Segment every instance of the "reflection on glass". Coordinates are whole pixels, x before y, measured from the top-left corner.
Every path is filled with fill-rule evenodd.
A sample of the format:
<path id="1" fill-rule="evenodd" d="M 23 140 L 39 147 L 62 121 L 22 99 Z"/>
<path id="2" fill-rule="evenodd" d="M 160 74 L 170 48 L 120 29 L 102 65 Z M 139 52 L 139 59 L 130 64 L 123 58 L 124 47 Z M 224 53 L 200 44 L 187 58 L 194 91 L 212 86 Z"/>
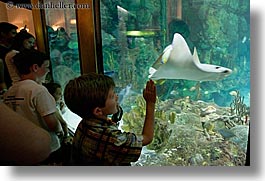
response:
<path id="1" fill-rule="evenodd" d="M 80 75 L 81 75 L 79 56 L 78 47 L 78 40 L 76 26 L 76 21 L 75 9 L 68 6 L 65 8 L 49 8 L 45 9 L 46 20 L 48 36 L 50 54 L 51 66 L 53 81 L 58 83 L 64 88 L 68 81 Z M 78 116 L 74 114 L 68 109 L 67 109 L 63 116 L 69 124 L 69 128 L 74 131 L 78 124 L 80 120 Z M 54 4 L 54 6 L 57 2 L 60 6 L 61 3 L 68 4 L 74 4 L 75 0 L 59 1 L 60 0 L 51 2 Z M 50 2 L 45 0 L 44 3 L 49 4 Z"/>
<path id="2" fill-rule="evenodd" d="M 128 1 L 122 0 L 120 1 L 101 1 L 101 25 L 104 65 L 104 73 L 114 78 L 119 96 L 119 100 L 124 112 L 121 128 L 125 131 L 132 131 L 141 133 L 145 111 L 144 102 L 142 96 L 142 91 L 149 75 L 149 70 L 157 59 L 161 58 L 166 47 L 171 44 L 175 33 L 181 34 L 185 40 L 192 54 L 195 46 L 201 63 L 218 65 L 229 68 L 233 71 L 231 75 L 221 80 L 215 81 L 197 81 L 177 79 L 164 79 L 156 80 L 158 98 L 156 110 L 156 120 L 155 137 L 152 144 L 143 149 L 141 157 L 134 165 L 181 165 L 185 166 L 192 165 L 206 166 L 219 165 L 236 166 L 245 164 L 248 140 L 250 100 L 250 64 L 249 1 L 245 1 L 226 3 L 226 1 L 170 0 L 161 1 L 151 0 Z M 157 61 L 161 64 L 167 63 L 168 58 Z"/>

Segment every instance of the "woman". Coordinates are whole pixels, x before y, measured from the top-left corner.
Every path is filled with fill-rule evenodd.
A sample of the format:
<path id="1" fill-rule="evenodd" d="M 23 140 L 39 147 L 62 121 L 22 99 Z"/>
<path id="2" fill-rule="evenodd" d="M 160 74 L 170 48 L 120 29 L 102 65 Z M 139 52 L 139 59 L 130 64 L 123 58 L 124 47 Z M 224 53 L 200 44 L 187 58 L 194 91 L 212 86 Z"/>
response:
<path id="1" fill-rule="evenodd" d="M 13 63 L 13 58 L 16 54 L 25 49 L 33 49 L 35 46 L 35 37 L 31 34 L 26 31 L 27 30 L 22 29 L 15 37 L 15 39 L 13 44 L 11 47 L 12 50 L 6 54 L 5 60 L 9 74 L 10 77 L 8 79 L 10 80 L 6 80 L 7 82 L 7 86 L 10 87 L 12 82 L 12 84 L 13 84 L 21 79 L 18 73 L 16 68 Z"/>

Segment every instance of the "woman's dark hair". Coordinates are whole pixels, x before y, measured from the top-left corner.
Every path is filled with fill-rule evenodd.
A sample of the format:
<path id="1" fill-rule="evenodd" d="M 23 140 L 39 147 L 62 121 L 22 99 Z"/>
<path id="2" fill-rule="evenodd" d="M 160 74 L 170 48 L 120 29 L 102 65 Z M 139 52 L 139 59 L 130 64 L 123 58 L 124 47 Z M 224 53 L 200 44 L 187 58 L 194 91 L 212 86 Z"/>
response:
<path id="1" fill-rule="evenodd" d="M 19 33 L 18 32 L 14 38 L 14 41 L 11 47 L 11 49 L 17 50 L 19 51 L 23 49 L 24 49 L 23 46 L 24 39 L 25 40 L 30 38 L 34 38 L 35 40 L 35 37 L 31 34 L 24 30 L 21 30 Z"/>
<path id="2" fill-rule="evenodd" d="M 0 22 L 0 36 L 1 38 L 1 34 L 4 33 L 5 34 L 9 32 L 14 29 L 18 29 L 18 27 L 17 26 L 7 22 Z"/>

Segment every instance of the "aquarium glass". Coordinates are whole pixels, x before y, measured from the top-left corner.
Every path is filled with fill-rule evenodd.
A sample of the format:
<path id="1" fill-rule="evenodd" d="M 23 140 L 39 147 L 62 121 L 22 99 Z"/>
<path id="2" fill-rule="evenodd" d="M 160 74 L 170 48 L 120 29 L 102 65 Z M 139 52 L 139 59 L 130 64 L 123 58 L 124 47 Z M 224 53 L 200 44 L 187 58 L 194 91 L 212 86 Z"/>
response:
<path id="1" fill-rule="evenodd" d="M 76 18 L 75 9 L 71 8 L 75 2 L 74 0 L 59 1 L 59 0 L 52 1 L 44 0 L 44 5 L 51 8 L 45 8 L 45 14 L 47 33 L 49 46 L 49 50 L 51 63 L 51 71 L 50 78 L 46 81 L 53 81 L 60 84 L 63 90 L 68 81 L 80 75 L 81 75 L 81 70 L 80 65 L 78 45 L 78 38 L 76 24 Z M 64 117 L 68 124 L 70 130 L 74 132 L 78 124 L 81 119 L 77 115 L 73 113 L 66 107 L 62 112 Z"/>
<path id="2" fill-rule="evenodd" d="M 250 5 L 250 1 L 228 0 L 165 0 L 161 1 L 153 0 L 100 0 L 101 29 L 103 52 L 104 73 L 110 76 L 115 80 L 117 93 L 119 97 L 119 102 L 124 111 L 120 126 L 123 131 L 131 131 L 141 134 L 145 115 L 145 102 L 142 96 L 142 92 L 149 77 L 151 67 L 156 67 L 156 71 L 162 71 L 161 66 L 164 70 L 155 82 L 157 89 L 157 100 L 155 114 L 155 135 L 152 143 L 142 149 L 142 153 L 138 161 L 131 165 L 138 166 L 244 166 L 246 161 L 250 113 Z M 221 73 L 229 73 L 231 69 L 231 74 L 219 80 L 208 80 L 216 76 L 217 69 L 221 70 L 220 66 L 228 68 Z M 175 48 L 179 42 L 171 44 L 175 33 L 179 34 L 184 40 L 179 48 Z M 198 59 L 193 55 L 196 48 Z M 183 48 L 187 44 L 189 51 Z M 209 77 L 203 79 L 201 74 Z M 211 65 L 216 65 L 215 71 Z M 187 58 L 187 54 L 193 58 Z M 196 80 L 189 79 L 191 77 Z"/>

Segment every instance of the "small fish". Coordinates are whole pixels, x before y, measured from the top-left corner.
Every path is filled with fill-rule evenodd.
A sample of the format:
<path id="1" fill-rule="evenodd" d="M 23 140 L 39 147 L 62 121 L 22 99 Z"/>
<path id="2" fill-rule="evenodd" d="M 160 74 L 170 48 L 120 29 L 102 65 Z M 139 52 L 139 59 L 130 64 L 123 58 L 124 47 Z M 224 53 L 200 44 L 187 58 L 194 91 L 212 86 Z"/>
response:
<path id="1" fill-rule="evenodd" d="M 180 93 L 178 91 L 174 90 L 173 89 L 170 93 L 170 95 L 178 95 Z"/>
<path id="2" fill-rule="evenodd" d="M 232 91 L 228 93 L 232 96 L 235 96 L 236 97 L 238 93 L 236 92 L 238 91 Z"/>
<path id="3" fill-rule="evenodd" d="M 221 129 L 217 130 L 224 138 L 224 139 L 228 139 L 234 137 L 235 136 L 237 136 L 233 133 L 234 132 L 229 129 L 223 128 L 225 129 Z"/>
<path id="4" fill-rule="evenodd" d="M 242 40 L 242 43 L 245 43 L 247 39 L 247 37 L 245 35 Z"/>
<path id="5" fill-rule="evenodd" d="M 189 91 L 193 92 L 193 90 L 194 92 L 197 88 L 194 86 L 190 88 Z"/>
<path id="6" fill-rule="evenodd" d="M 216 108 L 213 106 L 209 106 L 201 110 L 204 112 L 209 114 L 215 112 L 216 112 Z"/>
<path id="7" fill-rule="evenodd" d="M 104 71 L 104 75 L 106 75 L 112 77 L 115 75 L 115 71 Z"/>
<path id="8" fill-rule="evenodd" d="M 216 112 L 216 108 L 213 106 L 209 106 L 203 109 L 201 109 L 201 111 L 200 116 L 203 117 L 212 113 Z"/>

